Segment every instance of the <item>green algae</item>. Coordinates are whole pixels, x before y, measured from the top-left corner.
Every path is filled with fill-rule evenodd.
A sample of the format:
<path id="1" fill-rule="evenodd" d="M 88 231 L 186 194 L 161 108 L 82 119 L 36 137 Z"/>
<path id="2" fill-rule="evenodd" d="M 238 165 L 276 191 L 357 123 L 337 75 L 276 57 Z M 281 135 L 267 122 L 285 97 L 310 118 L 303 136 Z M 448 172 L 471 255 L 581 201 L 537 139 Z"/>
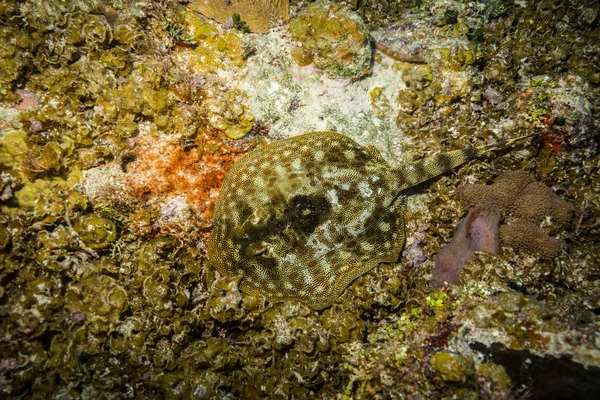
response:
<path id="1" fill-rule="evenodd" d="M 290 32 L 294 41 L 299 44 L 291 50 L 291 55 L 298 65 L 305 66 L 313 63 L 318 68 L 325 70 L 331 76 L 357 78 L 364 75 L 370 64 L 372 55 L 368 30 L 357 16 L 340 6 L 315 4 L 310 6 L 290 21 Z"/>
<path id="2" fill-rule="evenodd" d="M 4 132 L 0 140 L 0 162 L 3 166 L 12 168 L 20 166 L 23 163 L 28 150 L 27 141 L 28 136 L 26 132 L 19 130 L 12 130 Z"/>
<path id="3" fill-rule="evenodd" d="M 116 227 L 112 220 L 93 215 L 84 215 L 77 223 L 74 227 L 75 230 L 85 245 L 95 250 L 108 247 L 117 237 Z"/>
<path id="4" fill-rule="evenodd" d="M 445 352 L 438 352 L 431 357 L 429 361 L 433 369 L 446 381 L 459 382 L 465 382 L 473 373 L 473 369 L 472 360 L 461 356 Z"/>

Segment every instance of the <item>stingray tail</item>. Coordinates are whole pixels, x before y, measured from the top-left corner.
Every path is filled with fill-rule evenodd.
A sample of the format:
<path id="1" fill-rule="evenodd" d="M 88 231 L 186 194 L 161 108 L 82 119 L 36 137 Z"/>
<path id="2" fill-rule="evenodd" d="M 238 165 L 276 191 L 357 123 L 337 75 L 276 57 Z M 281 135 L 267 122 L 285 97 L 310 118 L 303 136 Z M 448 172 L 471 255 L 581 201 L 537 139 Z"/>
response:
<path id="1" fill-rule="evenodd" d="M 456 150 L 435 155 L 416 162 L 407 166 L 400 168 L 398 172 L 401 184 L 400 191 L 419 184 L 449 171 L 471 160 L 485 158 L 493 156 L 495 152 L 508 150 L 514 144 L 535 135 L 536 134 L 530 134 L 506 141 L 503 141 L 496 144 L 476 147 L 468 146 L 461 150 Z"/>

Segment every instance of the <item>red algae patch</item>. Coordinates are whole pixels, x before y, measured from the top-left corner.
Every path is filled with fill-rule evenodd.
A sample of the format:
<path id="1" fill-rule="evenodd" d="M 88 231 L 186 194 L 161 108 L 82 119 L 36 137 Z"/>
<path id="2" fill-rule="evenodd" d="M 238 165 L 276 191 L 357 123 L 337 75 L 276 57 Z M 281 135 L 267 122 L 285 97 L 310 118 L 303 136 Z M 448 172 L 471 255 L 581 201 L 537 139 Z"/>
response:
<path id="1" fill-rule="evenodd" d="M 158 136 L 137 137 L 135 147 L 132 154 L 136 159 L 125 166 L 124 182 L 131 190 L 131 194 L 138 198 L 153 200 L 185 199 L 186 204 L 195 209 L 201 219 L 209 221 L 211 217 L 213 207 L 226 173 L 233 164 L 244 152 L 237 148 L 228 145 L 217 139 L 209 139 L 202 143 L 202 148 L 196 147 L 189 148 L 178 138 Z"/>

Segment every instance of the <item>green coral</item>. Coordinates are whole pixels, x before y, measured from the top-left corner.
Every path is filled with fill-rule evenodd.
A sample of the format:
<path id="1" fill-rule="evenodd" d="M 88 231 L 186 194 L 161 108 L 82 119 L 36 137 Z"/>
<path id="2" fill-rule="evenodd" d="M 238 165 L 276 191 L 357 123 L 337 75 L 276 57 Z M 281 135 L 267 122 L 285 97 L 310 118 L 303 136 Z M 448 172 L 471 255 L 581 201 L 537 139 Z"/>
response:
<path id="1" fill-rule="evenodd" d="M 220 93 L 216 96 L 208 100 L 205 104 L 209 125 L 223 132 L 229 139 L 241 139 L 252 129 L 253 125 L 254 117 L 248 108 L 240 102 L 241 94 L 234 91 L 229 91 L 224 93 Z"/>
<path id="2" fill-rule="evenodd" d="M 291 51 L 291 55 L 298 65 L 305 66 L 313 63 L 318 68 L 325 70 L 331 76 L 357 78 L 364 75 L 369 66 L 372 57 L 369 35 L 368 31 L 358 16 L 337 5 L 318 5 L 311 5 L 304 10 L 295 18 L 290 21 L 290 30 L 293 40 L 299 44 Z"/>

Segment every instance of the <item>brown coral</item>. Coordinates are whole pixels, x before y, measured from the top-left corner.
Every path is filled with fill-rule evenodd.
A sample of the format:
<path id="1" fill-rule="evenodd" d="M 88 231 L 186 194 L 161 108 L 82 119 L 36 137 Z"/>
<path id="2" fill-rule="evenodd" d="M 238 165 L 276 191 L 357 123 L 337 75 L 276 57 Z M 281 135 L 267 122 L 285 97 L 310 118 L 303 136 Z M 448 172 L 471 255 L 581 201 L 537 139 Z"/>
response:
<path id="1" fill-rule="evenodd" d="M 522 218 L 533 223 L 541 223 L 546 217 L 551 216 L 557 225 L 563 225 L 571 218 L 573 211 L 573 207 L 561 199 L 547 186 L 540 182 L 531 182 L 523 191 L 513 205 L 513 213 L 514 217 Z"/>
<path id="2" fill-rule="evenodd" d="M 560 241 L 545 234 L 539 226 L 529 221 L 521 219 L 515 219 L 510 224 L 500 226 L 499 234 L 503 245 L 510 247 L 518 251 L 529 253 L 533 250 L 543 259 L 548 259 L 557 255 L 560 250 Z"/>
<path id="3" fill-rule="evenodd" d="M 251 31 L 259 33 L 268 31 L 272 23 L 281 20 L 286 22 L 289 18 L 289 0 L 197 0 L 190 4 L 191 9 L 219 22 L 223 23 L 232 17 L 233 14 L 239 14 L 241 18 L 248 26 Z"/>
<path id="4" fill-rule="evenodd" d="M 531 181 L 528 173 L 523 170 L 518 170 L 514 171 L 508 171 L 499 176 L 493 185 L 473 184 L 465 185 L 457 190 L 457 196 L 459 201 L 467 208 L 471 208 L 477 204 L 488 203 L 494 204 L 504 210 L 508 210 L 513 204 L 515 200 L 527 186 Z"/>
<path id="5" fill-rule="evenodd" d="M 548 217 L 555 227 L 563 229 L 572 217 L 574 210 L 572 206 L 557 196 L 549 187 L 539 182 L 533 182 L 526 171 L 507 171 L 498 177 L 495 183 L 491 185 L 484 185 L 478 184 L 466 185 L 458 189 L 457 197 L 466 208 L 477 204 L 486 203 L 496 204 L 507 213 L 507 224 L 500 227 L 500 242 L 504 245 L 526 253 L 537 254 L 542 258 L 547 259 L 557 255 L 560 250 L 560 241 L 549 237 L 540 226 Z"/>

